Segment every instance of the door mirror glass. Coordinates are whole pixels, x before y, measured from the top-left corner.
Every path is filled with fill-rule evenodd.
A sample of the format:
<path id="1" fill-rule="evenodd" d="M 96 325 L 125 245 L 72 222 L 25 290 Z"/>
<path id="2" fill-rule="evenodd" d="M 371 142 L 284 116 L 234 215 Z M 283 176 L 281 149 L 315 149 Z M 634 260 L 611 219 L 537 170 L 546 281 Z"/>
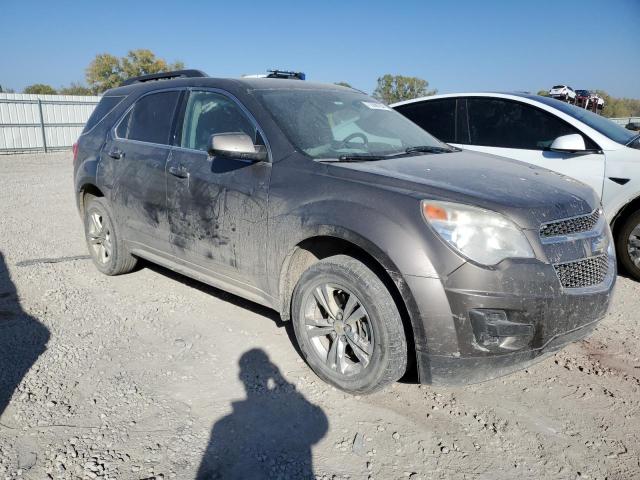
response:
<path id="1" fill-rule="evenodd" d="M 570 134 L 557 137 L 552 143 L 550 147 L 550 151 L 565 152 L 581 152 L 586 150 L 586 147 L 583 136 L 579 134 Z"/>
<path id="2" fill-rule="evenodd" d="M 209 155 L 243 159 L 255 161 L 265 161 L 267 158 L 267 153 L 265 147 L 261 145 L 255 145 L 252 139 L 245 133 L 219 133 L 210 136 L 209 145 L 207 150 Z"/>

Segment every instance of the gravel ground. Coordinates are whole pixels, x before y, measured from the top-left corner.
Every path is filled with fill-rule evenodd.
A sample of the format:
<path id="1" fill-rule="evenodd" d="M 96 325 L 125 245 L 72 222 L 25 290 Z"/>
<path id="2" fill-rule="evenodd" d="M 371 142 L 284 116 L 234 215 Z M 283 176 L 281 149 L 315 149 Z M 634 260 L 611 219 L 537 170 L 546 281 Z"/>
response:
<path id="1" fill-rule="evenodd" d="M 193 478 L 217 470 L 220 478 L 253 478 L 392 479 L 487 478 L 621 479 L 640 478 L 640 284 L 619 277 L 613 308 L 592 337 L 569 347 L 533 367 L 504 378 L 464 388 L 435 388 L 408 381 L 367 397 L 350 397 L 321 382 L 304 364 L 290 341 L 291 332 L 274 312 L 148 264 L 133 274 L 113 278 L 100 275 L 89 261 L 73 199 L 70 153 L 0 156 L 0 478 L 56 479 L 79 478 L 143 479 Z M 240 467 L 233 471 L 219 469 L 236 459 Z"/>

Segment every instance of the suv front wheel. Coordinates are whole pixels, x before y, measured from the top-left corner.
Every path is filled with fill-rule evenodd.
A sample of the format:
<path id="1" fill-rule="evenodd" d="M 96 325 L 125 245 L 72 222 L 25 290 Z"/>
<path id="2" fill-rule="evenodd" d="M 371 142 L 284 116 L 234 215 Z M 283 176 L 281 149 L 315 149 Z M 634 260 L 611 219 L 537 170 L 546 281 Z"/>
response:
<path id="1" fill-rule="evenodd" d="M 110 276 L 128 273 L 136 267 L 137 259 L 130 254 L 118 233 L 107 201 L 103 198 L 88 196 L 84 212 L 84 219 L 85 235 L 89 252 L 94 263 L 100 272 Z"/>
<path id="2" fill-rule="evenodd" d="M 306 361 L 318 376 L 327 382 L 349 393 L 370 393 L 398 380 L 405 373 L 407 366 L 407 343 L 400 314 L 391 295 L 379 277 L 360 261 L 345 255 L 337 255 L 322 260 L 311 266 L 301 277 L 294 290 L 292 302 L 292 320 L 297 341 Z"/>

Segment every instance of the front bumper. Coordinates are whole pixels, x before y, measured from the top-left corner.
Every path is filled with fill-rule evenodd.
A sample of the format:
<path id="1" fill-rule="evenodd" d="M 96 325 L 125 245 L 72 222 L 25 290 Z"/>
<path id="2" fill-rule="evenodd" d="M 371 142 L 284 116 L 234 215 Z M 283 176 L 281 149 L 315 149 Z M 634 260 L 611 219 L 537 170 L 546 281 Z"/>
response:
<path id="1" fill-rule="evenodd" d="M 609 259 L 609 271 L 603 283 L 587 289 L 563 289 L 552 266 L 538 261 L 506 261 L 497 269 L 486 269 L 467 263 L 444 279 L 417 277 L 409 277 L 405 279 L 415 301 L 423 331 L 416 335 L 416 355 L 421 383 L 453 385 L 476 383 L 498 377 L 527 366 L 569 343 L 589 335 L 608 309 L 616 275 L 615 259 L 612 255 Z M 484 345 L 472 324 L 473 311 L 502 311 L 510 326 L 526 326 L 524 330 L 531 333 L 504 348 L 499 345 Z"/>

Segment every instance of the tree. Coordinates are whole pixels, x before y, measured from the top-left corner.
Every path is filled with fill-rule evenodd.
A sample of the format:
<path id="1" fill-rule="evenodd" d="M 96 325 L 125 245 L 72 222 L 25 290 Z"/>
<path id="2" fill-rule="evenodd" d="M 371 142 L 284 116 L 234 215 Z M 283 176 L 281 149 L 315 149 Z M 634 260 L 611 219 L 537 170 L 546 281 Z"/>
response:
<path id="1" fill-rule="evenodd" d="M 127 56 L 122 58 L 120 62 L 122 72 L 125 79 L 138 76 L 172 70 L 179 70 L 184 68 L 184 64 L 179 61 L 169 65 L 164 59 L 157 58 L 151 50 L 146 49 L 130 50 Z"/>
<path id="2" fill-rule="evenodd" d="M 349 83 L 342 81 L 338 82 L 335 82 L 335 85 L 341 86 L 349 88 L 353 88 Z"/>
<path id="3" fill-rule="evenodd" d="M 0 93 L 15 93 L 15 90 L 11 88 L 4 87 L 3 88 L 1 84 L 0 87 Z"/>
<path id="4" fill-rule="evenodd" d="M 64 95 L 76 95 L 87 96 L 92 95 L 91 89 L 80 84 L 72 82 L 69 87 L 61 87 L 58 91 L 59 94 Z"/>
<path id="5" fill-rule="evenodd" d="M 428 90 L 428 81 L 420 78 L 397 75 L 386 74 L 378 78 L 377 86 L 373 93 L 374 97 L 387 104 L 398 102 L 424 96 L 428 96 L 436 94 L 438 90 Z"/>
<path id="6" fill-rule="evenodd" d="M 23 93 L 28 94 L 49 94 L 54 95 L 58 93 L 52 86 L 45 84 L 34 84 L 24 88 Z"/>
<path id="7" fill-rule="evenodd" d="M 163 71 L 183 69 L 185 65 L 179 61 L 169 65 L 164 59 L 157 58 L 153 52 L 147 49 L 139 49 L 129 51 L 126 57 L 119 58 L 108 53 L 98 54 L 86 69 L 86 82 L 94 93 L 101 93 L 107 90 L 121 85 L 123 81 L 129 78 L 142 75 L 162 72 Z"/>
<path id="8" fill-rule="evenodd" d="M 537 93 L 537 95 L 542 96 L 548 96 L 548 91 L 546 90 L 539 90 Z"/>
<path id="9" fill-rule="evenodd" d="M 95 55 L 96 56 L 86 69 L 86 82 L 94 93 L 101 93 L 108 89 L 118 87 L 123 81 L 121 71 L 119 58 L 107 53 Z"/>

